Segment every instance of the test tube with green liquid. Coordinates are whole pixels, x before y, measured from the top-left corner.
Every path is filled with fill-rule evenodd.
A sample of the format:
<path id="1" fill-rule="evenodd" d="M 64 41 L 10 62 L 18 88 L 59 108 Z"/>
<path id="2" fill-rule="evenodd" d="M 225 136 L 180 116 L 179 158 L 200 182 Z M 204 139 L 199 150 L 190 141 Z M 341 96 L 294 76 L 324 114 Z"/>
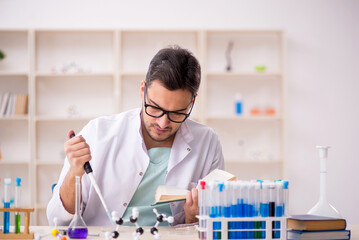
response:
<path id="1" fill-rule="evenodd" d="M 15 188 L 15 208 L 20 208 L 21 206 L 21 177 L 20 179 L 19 177 L 15 179 L 16 183 Z M 15 212 L 15 234 L 18 234 L 22 232 L 20 232 L 21 222 L 21 217 L 20 212 Z"/>

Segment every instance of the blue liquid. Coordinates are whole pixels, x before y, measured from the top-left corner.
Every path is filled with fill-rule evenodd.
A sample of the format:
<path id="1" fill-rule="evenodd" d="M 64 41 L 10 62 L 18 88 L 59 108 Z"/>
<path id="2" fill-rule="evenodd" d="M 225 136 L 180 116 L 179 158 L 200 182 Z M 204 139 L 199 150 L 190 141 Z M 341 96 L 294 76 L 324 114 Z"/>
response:
<path id="1" fill-rule="evenodd" d="M 276 206 L 275 211 L 275 216 L 278 217 L 282 217 L 284 214 L 284 207 L 282 206 Z"/>
<path id="2" fill-rule="evenodd" d="M 88 234 L 88 229 L 86 228 L 69 228 L 68 231 L 68 235 L 70 238 L 79 239 L 86 239 Z"/>
<path id="3" fill-rule="evenodd" d="M 236 114 L 240 114 L 238 115 L 242 114 L 242 102 L 236 102 Z"/>
<path id="4" fill-rule="evenodd" d="M 260 213 L 261 217 L 269 217 L 269 204 L 267 203 L 260 203 Z"/>
<path id="5" fill-rule="evenodd" d="M 231 215 L 231 207 L 224 207 L 223 211 L 224 217 L 230 217 Z"/>
<path id="6" fill-rule="evenodd" d="M 220 230 L 221 228 L 221 222 L 213 222 L 213 230 Z"/>
<path id="7" fill-rule="evenodd" d="M 275 209 L 275 213 L 276 217 L 282 217 L 284 214 L 284 207 L 282 206 L 277 205 Z M 280 221 L 274 221 L 274 229 L 280 229 L 281 225 L 280 226 Z M 273 234 L 273 238 L 280 238 L 280 231 L 274 231 Z"/>
<path id="8" fill-rule="evenodd" d="M 4 227 L 3 232 L 4 234 L 8 234 L 9 233 L 9 229 L 10 213 L 8 212 L 4 212 Z M 10 208 L 10 202 L 5 202 L 4 204 L 4 208 Z"/>
<path id="9" fill-rule="evenodd" d="M 216 206 L 211 206 L 213 207 L 210 207 L 209 217 L 213 218 L 218 217 L 218 210 Z"/>

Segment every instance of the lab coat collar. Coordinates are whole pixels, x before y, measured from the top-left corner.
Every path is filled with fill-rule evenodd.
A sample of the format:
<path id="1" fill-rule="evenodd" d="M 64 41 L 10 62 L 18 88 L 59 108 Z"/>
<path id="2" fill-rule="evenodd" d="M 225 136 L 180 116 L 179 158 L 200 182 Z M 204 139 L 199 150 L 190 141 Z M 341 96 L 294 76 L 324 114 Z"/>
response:
<path id="1" fill-rule="evenodd" d="M 138 108 L 136 112 L 135 125 L 135 129 L 137 129 L 138 133 L 137 131 L 138 138 L 140 139 L 139 143 L 140 142 L 142 146 L 142 148 L 146 153 L 147 155 L 147 148 L 143 138 L 141 122 L 142 122 L 141 115 L 141 110 L 143 109 L 139 108 Z"/>
<path id="2" fill-rule="evenodd" d="M 186 158 L 185 157 L 193 150 L 189 144 L 193 139 L 193 135 L 187 123 L 187 121 L 191 121 L 190 120 L 186 120 L 186 121 L 182 123 L 179 129 L 176 134 L 172 147 L 171 153 L 168 165 L 168 170 L 167 168 L 168 173 L 177 165 L 182 161 Z"/>
<path id="3" fill-rule="evenodd" d="M 177 165 L 192 151 L 192 147 L 188 144 L 193 140 L 193 135 L 188 125 L 188 121 L 192 121 L 188 119 L 186 121 L 182 123 L 176 134 L 172 147 L 167 171 L 169 172 Z M 137 116 L 135 126 L 138 131 L 138 136 L 140 137 L 143 149 L 147 152 L 147 149 L 143 138 L 141 124 L 142 119 L 141 118 L 141 108 L 139 108 L 136 113 Z"/>

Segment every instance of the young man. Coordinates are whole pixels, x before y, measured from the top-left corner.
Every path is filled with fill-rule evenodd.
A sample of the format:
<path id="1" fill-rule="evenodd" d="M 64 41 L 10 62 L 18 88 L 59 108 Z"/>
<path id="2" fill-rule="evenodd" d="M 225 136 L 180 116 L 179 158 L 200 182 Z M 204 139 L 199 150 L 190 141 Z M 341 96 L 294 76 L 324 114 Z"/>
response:
<path id="1" fill-rule="evenodd" d="M 47 208 L 48 223 L 53 224 L 53 218 L 57 216 L 60 225 L 69 225 L 75 211 L 75 176 L 82 176 L 82 198 L 83 206 L 82 215 L 87 225 L 110 225 L 110 222 L 95 191 L 91 185 L 90 180 L 84 171 L 84 163 L 90 161 L 95 177 L 110 211 L 116 211 L 125 218 L 130 217 L 132 208 L 136 207 L 140 209 L 139 224 L 145 226 L 155 225 L 156 219 L 151 206 L 154 201 L 155 190 L 160 185 L 169 185 L 191 190 L 186 197 L 186 201 L 164 204 L 156 207 L 159 212 L 175 218 L 173 225 L 184 223 L 192 223 L 197 221 L 196 216 L 198 212 L 198 196 L 195 188 L 199 180 L 216 168 L 224 169 L 224 163 L 221 146 L 217 136 L 212 129 L 188 119 L 194 105 L 200 83 L 200 66 L 196 58 L 187 50 L 177 47 L 171 47 L 160 50 L 151 61 L 146 78 L 141 84 L 141 96 L 143 100 L 142 109 L 136 109 L 113 116 L 101 117 L 89 122 L 77 136 L 70 139 L 65 143 L 65 151 L 67 157 L 59 179 Z M 74 132 L 70 130 L 69 137 Z"/>

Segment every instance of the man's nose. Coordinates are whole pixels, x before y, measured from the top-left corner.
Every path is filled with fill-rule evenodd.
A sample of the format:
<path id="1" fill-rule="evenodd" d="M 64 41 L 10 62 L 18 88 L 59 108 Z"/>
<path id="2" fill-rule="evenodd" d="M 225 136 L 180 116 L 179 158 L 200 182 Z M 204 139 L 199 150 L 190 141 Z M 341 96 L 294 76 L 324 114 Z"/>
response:
<path id="1" fill-rule="evenodd" d="M 157 119 L 157 124 L 158 124 L 160 128 L 164 129 L 170 124 L 170 120 L 168 119 L 168 115 L 166 114 L 165 113 L 162 117 L 158 118 Z"/>

